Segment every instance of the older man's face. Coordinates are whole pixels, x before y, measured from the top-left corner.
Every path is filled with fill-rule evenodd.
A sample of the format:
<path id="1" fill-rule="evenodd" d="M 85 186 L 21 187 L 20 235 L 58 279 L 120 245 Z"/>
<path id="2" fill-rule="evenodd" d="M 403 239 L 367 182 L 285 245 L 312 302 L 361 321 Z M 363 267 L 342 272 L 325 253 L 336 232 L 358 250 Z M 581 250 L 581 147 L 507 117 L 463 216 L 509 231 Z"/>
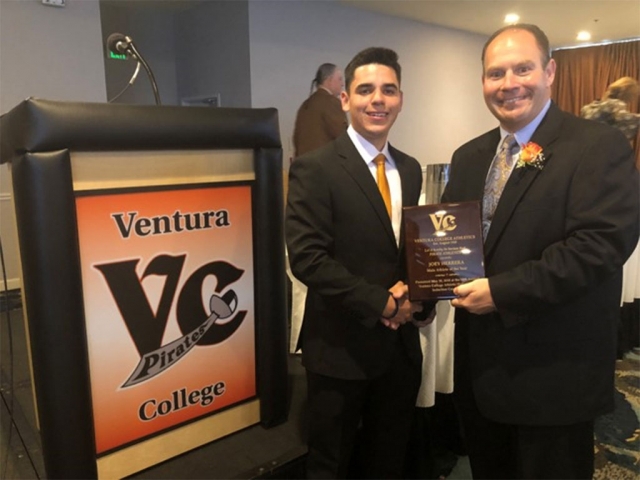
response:
<path id="1" fill-rule="evenodd" d="M 484 98 L 489 109 L 505 130 L 514 133 L 529 124 L 540 112 L 549 99 L 555 74 L 555 63 L 552 58 L 546 66 L 542 65 L 542 54 L 533 35 L 526 30 L 507 30 L 494 39 L 485 50 L 484 69 L 482 78 Z"/>

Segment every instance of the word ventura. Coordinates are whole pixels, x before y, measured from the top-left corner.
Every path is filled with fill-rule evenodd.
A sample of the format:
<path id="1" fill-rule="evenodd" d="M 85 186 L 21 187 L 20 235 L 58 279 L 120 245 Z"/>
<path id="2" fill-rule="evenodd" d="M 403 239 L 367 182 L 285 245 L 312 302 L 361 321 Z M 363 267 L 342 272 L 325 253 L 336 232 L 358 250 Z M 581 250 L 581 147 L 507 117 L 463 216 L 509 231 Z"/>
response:
<path id="1" fill-rule="evenodd" d="M 171 215 L 163 215 L 151 217 L 138 217 L 138 212 L 119 213 L 115 213 L 111 215 L 114 220 L 122 238 L 129 238 L 132 232 L 138 236 L 159 235 L 179 232 L 215 228 L 213 227 L 225 228 L 230 226 L 229 215 L 228 210 L 210 211 L 191 213 L 181 213 L 178 209 Z"/>

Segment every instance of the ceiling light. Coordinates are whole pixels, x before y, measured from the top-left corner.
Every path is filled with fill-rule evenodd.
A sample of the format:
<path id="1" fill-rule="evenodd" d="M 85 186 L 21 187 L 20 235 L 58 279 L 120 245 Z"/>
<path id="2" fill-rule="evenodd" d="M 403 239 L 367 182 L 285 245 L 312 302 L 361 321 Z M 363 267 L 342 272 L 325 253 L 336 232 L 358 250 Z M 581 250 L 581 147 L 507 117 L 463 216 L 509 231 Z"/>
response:
<path id="1" fill-rule="evenodd" d="M 518 15 L 514 13 L 510 13 L 506 15 L 504 19 L 504 23 L 509 24 L 514 24 L 518 23 L 519 19 L 520 19 L 519 15 Z"/>
<path id="2" fill-rule="evenodd" d="M 579 31 L 576 38 L 579 41 L 587 41 L 591 39 L 591 34 L 587 31 Z"/>

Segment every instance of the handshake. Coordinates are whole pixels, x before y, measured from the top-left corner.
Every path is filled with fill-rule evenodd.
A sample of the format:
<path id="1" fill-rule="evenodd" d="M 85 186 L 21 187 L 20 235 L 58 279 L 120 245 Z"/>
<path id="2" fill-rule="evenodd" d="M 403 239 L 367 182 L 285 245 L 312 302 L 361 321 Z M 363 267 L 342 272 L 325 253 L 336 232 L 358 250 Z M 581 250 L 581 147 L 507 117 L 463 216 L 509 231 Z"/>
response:
<path id="1" fill-rule="evenodd" d="M 385 326 L 393 330 L 397 330 L 403 324 L 410 322 L 419 327 L 427 326 L 434 320 L 436 312 L 435 306 L 435 302 L 411 302 L 408 297 L 408 287 L 403 281 L 399 281 L 389 289 L 390 294 L 389 298 L 380 318 L 381 323 Z M 419 319 L 414 318 L 414 313 L 422 313 Z"/>

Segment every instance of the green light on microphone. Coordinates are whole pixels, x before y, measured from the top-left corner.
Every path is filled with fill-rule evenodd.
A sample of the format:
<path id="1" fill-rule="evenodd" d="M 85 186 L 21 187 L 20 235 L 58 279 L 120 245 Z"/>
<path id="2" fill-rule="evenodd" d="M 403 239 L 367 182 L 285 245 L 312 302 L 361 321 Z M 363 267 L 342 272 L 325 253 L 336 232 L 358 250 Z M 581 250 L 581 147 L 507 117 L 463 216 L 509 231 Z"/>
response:
<path id="1" fill-rule="evenodd" d="M 128 57 L 124 54 L 117 54 L 113 52 L 109 51 L 109 58 L 114 59 L 122 60 L 126 60 L 127 58 Z"/>

